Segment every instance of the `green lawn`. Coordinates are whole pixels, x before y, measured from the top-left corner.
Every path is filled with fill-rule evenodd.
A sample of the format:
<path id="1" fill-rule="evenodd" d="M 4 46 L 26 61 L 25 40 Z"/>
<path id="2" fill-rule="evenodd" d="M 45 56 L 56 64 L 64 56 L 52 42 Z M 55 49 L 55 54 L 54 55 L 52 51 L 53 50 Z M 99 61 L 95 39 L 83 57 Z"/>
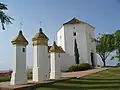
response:
<path id="1" fill-rule="evenodd" d="M 10 81 L 10 77 L 6 76 L 0 76 L 0 82 L 3 82 Z"/>
<path id="2" fill-rule="evenodd" d="M 0 73 L 0 82 L 3 82 L 10 81 L 10 76 L 12 75 L 7 74 L 9 75 L 1 75 Z M 32 78 L 32 70 L 28 70 L 27 72 L 27 76 L 28 80 L 31 80 Z"/>
<path id="3" fill-rule="evenodd" d="M 50 85 L 43 87 L 41 87 L 35 90 L 120 90 L 120 67 L 118 68 L 114 68 L 107 70 L 94 74 L 93 74 L 89 76 L 87 76 L 83 78 L 78 79 L 74 79 L 63 82 L 61 82 Z"/>

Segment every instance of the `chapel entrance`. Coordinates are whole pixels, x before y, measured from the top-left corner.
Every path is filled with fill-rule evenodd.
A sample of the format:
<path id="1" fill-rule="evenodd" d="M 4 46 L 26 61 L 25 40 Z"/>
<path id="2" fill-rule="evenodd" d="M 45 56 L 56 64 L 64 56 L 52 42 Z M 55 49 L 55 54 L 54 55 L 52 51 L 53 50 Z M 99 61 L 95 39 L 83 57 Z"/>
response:
<path id="1" fill-rule="evenodd" d="M 91 61 L 93 68 L 95 66 L 94 63 L 94 54 L 95 53 L 91 52 Z"/>

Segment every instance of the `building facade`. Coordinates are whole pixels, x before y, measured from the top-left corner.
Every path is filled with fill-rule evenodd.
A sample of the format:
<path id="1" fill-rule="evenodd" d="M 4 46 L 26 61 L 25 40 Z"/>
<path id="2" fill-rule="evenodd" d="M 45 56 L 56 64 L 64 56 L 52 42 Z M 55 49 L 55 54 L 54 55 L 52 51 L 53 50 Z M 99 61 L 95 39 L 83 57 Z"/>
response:
<path id="1" fill-rule="evenodd" d="M 28 44 L 28 42 L 25 38 L 22 33 L 22 31 L 19 31 L 19 33 L 11 42 L 13 45 L 13 55 L 14 53 L 13 60 L 13 71 L 11 75 L 11 79 L 10 83 L 11 85 L 22 84 L 26 84 L 27 83 L 27 79 L 26 64 L 26 47 Z"/>
<path id="2" fill-rule="evenodd" d="M 42 28 L 40 28 L 38 34 L 37 32 L 33 38 L 32 37 L 33 45 L 33 81 L 38 82 L 39 82 L 51 79 L 59 79 L 61 76 L 61 71 L 65 71 L 72 65 L 76 64 L 75 57 L 75 49 L 77 49 L 77 53 L 79 57 L 78 56 L 79 63 L 87 63 L 95 67 L 97 66 L 96 43 L 91 39 L 95 38 L 94 33 L 94 27 L 86 23 L 75 18 L 73 18 L 73 19 L 63 24 L 62 26 L 57 33 L 57 45 L 55 41 L 52 46 L 48 46 L 48 42 L 49 38 L 43 33 Z M 12 85 L 21 84 L 25 84 L 27 83 L 26 68 L 26 46 L 28 45 L 28 41 L 25 38 L 22 33 L 22 31 L 19 31 L 19 33 L 12 41 L 13 46 L 14 50 L 13 69 L 12 75 L 11 76 L 11 80 L 10 84 Z"/>
<path id="3" fill-rule="evenodd" d="M 92 39 L 96 36 L 94 36 L 94 29 L 96 28 L 90 25 L 85 22 L 78 20 L 80 19 L 73 18 L 73 19 L 63 24 L 61 28 L 58 30 L 57 35 L 57 45 L 62 47 L 63 49 L 66 53 L 66 58 L 63 60 L 66 60 L 62 63 L 64 63 L 66 68 L 67 68 L 72 65 L 75 64 L 75 57 L 74 46 L 75 48 L 74 42 L 76 38 L 77 43 L 77 47 L 79 52 L 79 62 L 82 63 L 88 63 L 93 66 L 95 67 L 97 64 L 97 62 L 96 57 L 97 59 L 96 52 L 96 46 Z"/>

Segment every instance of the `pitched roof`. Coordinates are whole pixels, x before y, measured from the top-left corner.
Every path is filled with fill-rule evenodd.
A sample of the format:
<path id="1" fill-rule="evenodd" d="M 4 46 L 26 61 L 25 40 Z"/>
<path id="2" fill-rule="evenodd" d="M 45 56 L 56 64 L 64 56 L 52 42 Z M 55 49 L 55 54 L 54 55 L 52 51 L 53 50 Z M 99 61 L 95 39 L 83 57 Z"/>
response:
<path id="1" fill-rule="evenodd" d="M 62 48 L 61 46 L 58 46 L 61 53 L 65 53 L 65 52 Z"/>
<path id="2" fill-rule="evenodd" d="M 63 25 L 72 24 L 87 24 L 92 27 L 95 28 L 95 27 L 85 22 L 78 19 L 74 17 L 73 19 L 63 24 Z"/>
<path id="3" fill-rule="evenodd" d="M 28 45 L 28 42 L 25 38 L 22 33 L 22 31 L 19 31 L 19 34 L 10 42 L 13 44 L 24 45 Z"/>
<path id="4" fill-rule="evenodd" d="M 44 40 L 48 40 L 48 37 L 42 32 L 42 28 L 40 28 L 38 33 L 36 33 L 36 34 L 32 39 L 32 41 L 41 40 L 41 39 Z"/>
<path id="5" fill-rule="evenodd" d="M 74 17 L 73 19 L 63 24 L 63 25 L 70 24 L 80 24 L 85 22 L 81 21 L 78 19 Z"/>
<path id="6" fill-rule="evenodd" d="M 65 52 L 61 47 L 56 45 L 55 40 L 54 42 L 50 49 L 49 50 L 50 54 L 51 52 L 60 53 L 65 53 Z"/>

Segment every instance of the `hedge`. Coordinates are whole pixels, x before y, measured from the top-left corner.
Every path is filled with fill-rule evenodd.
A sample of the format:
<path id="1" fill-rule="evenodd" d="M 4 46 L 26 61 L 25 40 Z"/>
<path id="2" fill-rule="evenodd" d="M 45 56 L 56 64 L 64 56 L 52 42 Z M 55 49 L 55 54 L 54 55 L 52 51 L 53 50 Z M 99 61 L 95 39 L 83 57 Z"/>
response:
<path id="1" fill-rule="evenodd" d="M 68 71 L 71 71 L 69 72 L 74 71 L 78 71 L 87 70 L 93 68 L 87 63 L 83 63 L 81 64 L 76 64 L 69 67 Z"/>

